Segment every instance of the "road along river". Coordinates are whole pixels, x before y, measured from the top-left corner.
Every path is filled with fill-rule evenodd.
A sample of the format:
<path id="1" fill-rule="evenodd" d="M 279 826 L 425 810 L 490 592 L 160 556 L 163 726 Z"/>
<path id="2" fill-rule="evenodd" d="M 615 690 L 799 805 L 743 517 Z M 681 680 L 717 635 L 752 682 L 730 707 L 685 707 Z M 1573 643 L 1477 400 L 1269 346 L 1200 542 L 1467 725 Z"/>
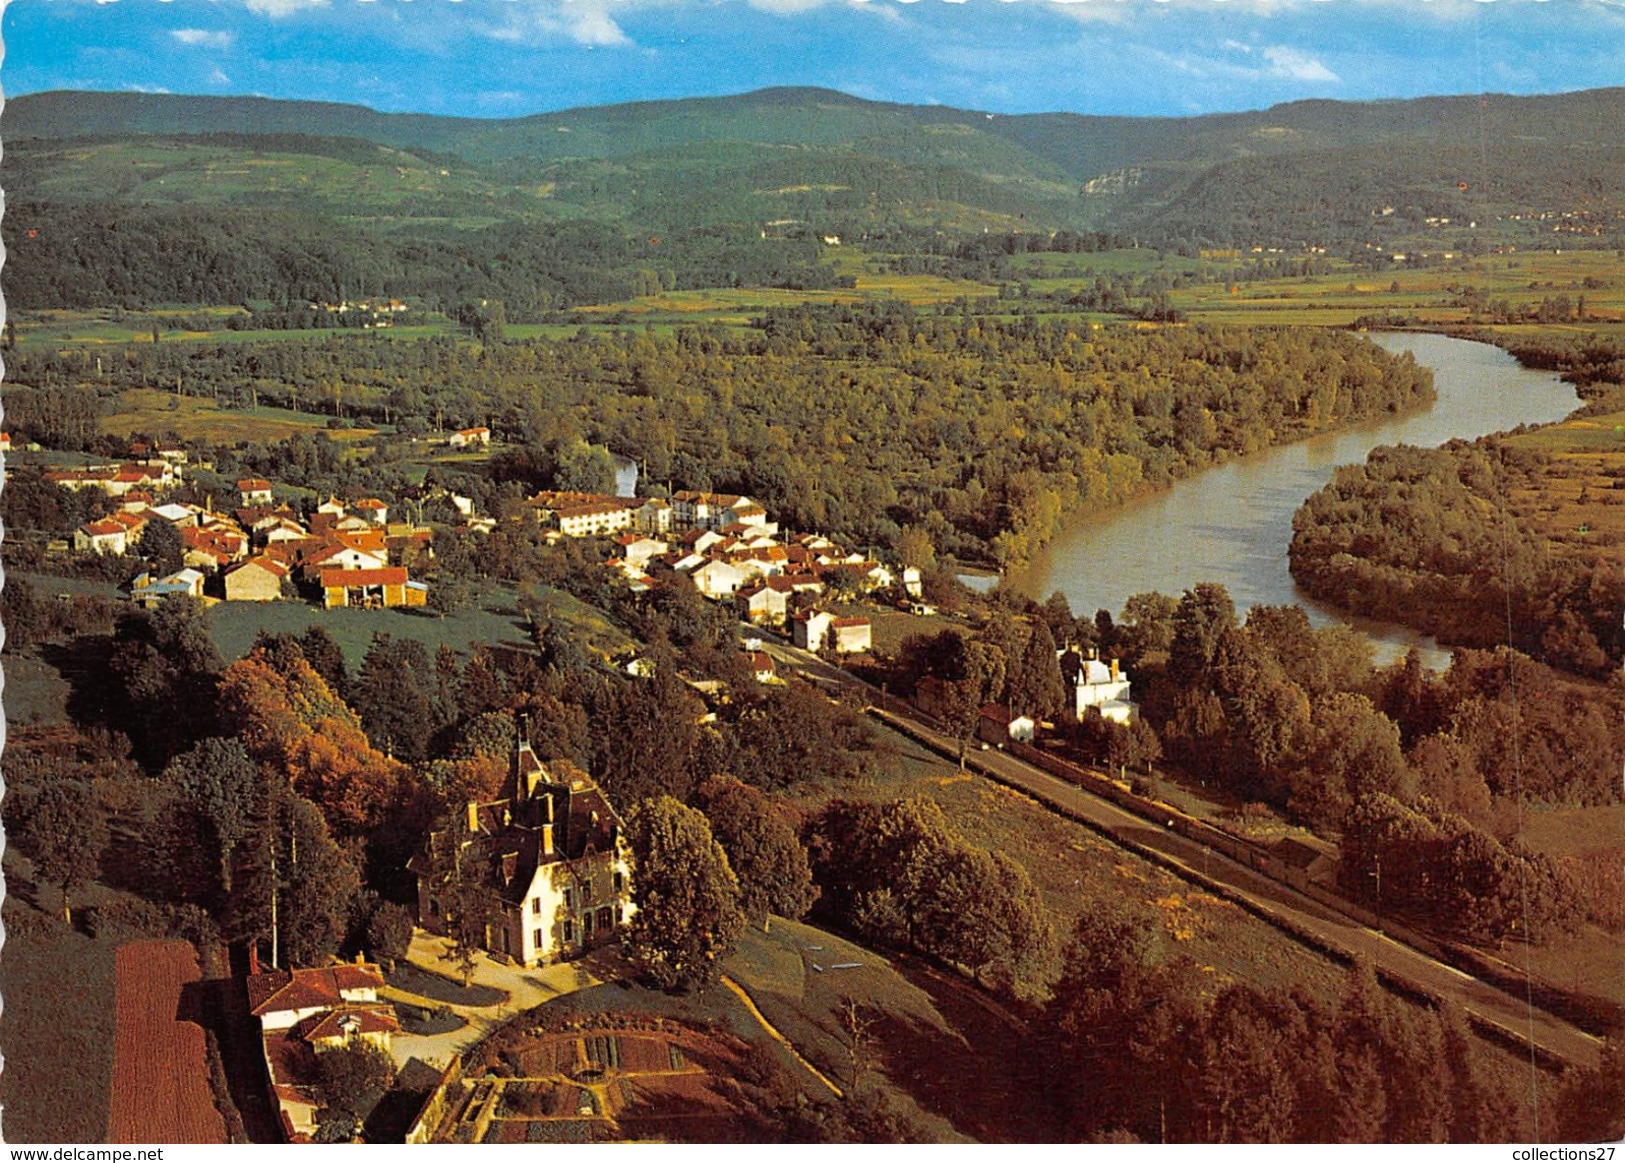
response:
<path id="1" fill-rule="evenodd" d="M 1201 582 L 1223 583 L 1241 611 L 1256 605 L 1302 604 L 1315 625 L 1349 622 L 1373 639 L 1380 663 L 1401 655 L 1414 644 L 1432 666 L 1446 665 L 1449 654 L 1425 637 L 1396 624 L 1357 618 L 1317 604 L 1295 586 L 1286 563 L 1293 513 L 1309 495 L 1325 485 L 1337 466 L 1364 461 L 1371 448 L 1400 443 L 1434 448 L 1454 438 L 1470 439 L 1527 424 L 1550 423 L 1564 418 L 1578 405 L 1574 390 L 1551 373 L 1527 370 L 1495 346 L 1428 334 L 1382 334 L 1370 338 L 1390 353 L 1410 352 L 1434 373 L 1437 401 L 1430 407 L 1276 448 L 1200 473 L 1166 490 L 1084 518 L 1064 530 L 1051 547 L 1008 581 L 1039 600 L 1060 589 L 1079 616 L 1104 608 L 1116 614 L 1131 595 L 1152 590 L 1175 596 Z"/>

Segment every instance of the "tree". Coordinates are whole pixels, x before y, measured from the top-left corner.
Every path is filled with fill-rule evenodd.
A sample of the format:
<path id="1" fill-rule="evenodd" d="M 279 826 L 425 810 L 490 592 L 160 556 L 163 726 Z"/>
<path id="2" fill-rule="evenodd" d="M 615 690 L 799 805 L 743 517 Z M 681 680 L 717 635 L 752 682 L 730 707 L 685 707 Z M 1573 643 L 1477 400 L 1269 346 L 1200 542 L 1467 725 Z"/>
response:
<path id="1" fill-rule="evenodd" d="M 221 674 L 220 699 L 225 719 L 236 724 L 238 736 L 255 761 L 285 774 L 294 789 L 321 807 L 334 828 L 345 835 L 373 830 L 398 803 L 404 766 L 378 752 L 368 740 L 355 715 L 296 650 L 280 655 L 259 645 Z"/>
<path id="2" fill-rule="evenodd" d="M 694 787 L 694 758 L 701 736 L 699 721 L 703 706 L 679 676 L 675 656 L 656 654 L 654 674 L 648 679 L 625 682 L 613 697 L 609 713 L 593 719 L 595 769 L 606 792 L 617 803 L 630 804 L 659 795 L 688 796 Z"/>
<path id="3" fill-rule="evenodd" d="M 172 761 L 165 770 L 165 779 L 177 788 L 209 834 L 219 872 L 219 886 L 222 902 L 231 897 L 234 855 L 238 845 L 250 835 L 257 814 L 262 813 L 266 781 L 240 741 L 209 737 Z"/>
<path id="4" fill-rule="evenodd" d="M 715 839 L 704 815 L 665 795 L 634 806 L 626 824 L 634 858 L 633 897 L 636 909 L 626 934 L 626 948 L 633 965 L 656 986 L 669 991 L 701 988 L 715 978 L 722 958 L 731 952 L 746 923 L 738 881 L 720 844 Z"/>
<path id="5" fill-rule="evenodd" d="M 770 913 L 799 921 L 817 899 L 818 889 L 813 883 L 807 854 L 793 825 L 790 812 L 758 790 L 728 776 L 714 776 L 700 785 L 697 798 L 739 881 L 742 906 L 748 919 L 768 931 Z"/>
<path id="6" fill-rule="evenodd" d="M 355 681 L 352 702 L 372 743 L 386 753 L 414 763 L 425 757 L 429 741 L 438 723 L 430 691 L 434 673 L 428 654 L 421 643 L 410 639 L 394 639 L 388 634 L 375 634 Z"/>
<path id="7" fill-rule="evenodd" d="M 1020 664 L 1014 671 L 1007 685 L 1006 697 L 1012 713 L 1029 715 L 1036 720 L 1055 720 L 1065 707 L 1066 692 L 1055 644 L 1048 625 L 1042 619 L 1034 622 L 1022 652 Z"/>
<path id="8" fill-rule="evenodd" d="M 280 809 L 272 814 L 277 833 L 270 839 L 276 850 L 279 939 L 287 964 L 315 966 L 324 964 L 336 953 L 345 936 L 354 901 L 361 888 L 360 874 L 348 852 L 334 841 L 321 811 L 307 800 L 282 789 Z"/>
<path id="9" fill-rule="evenodd" d="M 930 533 L 922 526 L 905 524 L 892 542 L 892 550 L 901 565 L 918 569 L 923 572 L 934 568 L 936 564 L 935 550 Z"/>
<path id="10" fill-rule="evenodd" d="M 119 681 L 117 689 L 126 706 L 121 711 L 144 758 L 158 768 L 211 731 L 215 709 L 217 677 L 223 662 L 202 620 L 202 606 L 192 598 L 169 598 L 151 613 L 134 609 L 118 620 L 108 667 Z"/>
<path id="11" fill-rule="evenodd" d="M 176 525 L 165 519 L 155 517 L 149 519 L 142 533 L 139 544 L 140 553 L 150 564 L 154 573 L 160 576 L 166 576 L 183 568 L 185 548 L 180 532 Z"/>
<path id="12" fill-rule="evenodd" d="M 959 655 L 949 674 L 945 678 L 945 698 L 939 714 L 958 742 L 958 763 L 963 772 L 969 743 L 976 729 L 982 707 L 994 699 L 1004 686 L 1006 670 L 1005 655 L 997 647 L 978 641 L 967 641 L 955 638 L 961 645 Z"/>
<path id="13" fill-rule="evenodd" d="M 36 871 L 41 879 L 61 889 L 64 921 L 72 922 L 72 900 L 75 893 L 97 876 L 103 853 L 109 843 L 110 835 L 105 813 L 99 800 L 90 788 L 80 783 L 58 782 L 50 785 L 36 795 L 26 814 L 25 830 Z"/>
<path id="14" fill-rule="evenodd" d="M 414 912 L 403 905 L 390 901 L 385 901 L 378 904 L 368 921 L 366 929 L 368 948 L 372 956 L 387 964 L 400 960 L 406 956 L 414 928 Z"/>
<path id="15" fill-rule="evenodd" d="M 1173 635 L 1169 648 L 1168 677 L 1177 689 L 1185 690 L 1208 686 L 1208 670 L 1214 663 L 1224 632 L 1236 628 L 1234 604 L 1225 587 L 1215 583 L 1200 583 L 1194 589 L 1185 591 L 1175 612 Z"/>
<path id="16" fill-rule="evenodd" d="M 319 1052 L 315 1057 L 316 1089 L 320 1104 L 317 1115 L 320 1140 L 330 1142 L 351 1141 L 357 1136 L 365 1116 L 389 1087 L 394 1077 L 394 1063 L 387 1052 L 368 1042 L 353 1038 L 347 1045 Z"/>

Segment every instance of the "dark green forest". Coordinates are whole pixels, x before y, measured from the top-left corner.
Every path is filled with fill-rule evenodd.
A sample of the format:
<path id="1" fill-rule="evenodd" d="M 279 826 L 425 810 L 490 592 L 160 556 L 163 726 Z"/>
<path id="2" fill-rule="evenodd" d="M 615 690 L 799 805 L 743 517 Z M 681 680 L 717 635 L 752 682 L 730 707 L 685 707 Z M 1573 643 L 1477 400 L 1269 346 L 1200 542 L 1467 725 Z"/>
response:
<path id="1" fill-rule="evenodd" d="M 82 352 L 16 352 L 11 365 L 13 428 L 65 448 L 78 446 L 48 401 L 81 386 L 107 395 L 129 387 L 162 385 L 236 404 L 269 403 L 424 428 L 489 424 L 515 445 L 555 448 L 579 439 L 638 460 L 647 482 L 738 491 L 757 497 L 789 527 L 821 531 L 858 545 L 888 545 L 906 525 L 922 529 L 936 552 L 999 565 L 1022 561 L 1051 539 L 1067 516 L 1090 506 L 1110 505 L 1227 459 L 1368 416 L 1403 410 L 1431 397 L 1431 378 L 1408 357 L 1391 357 L 1352 335 L 1285 330 L 1075 328 L 1023 318 L 1001 323 L 965 309 L 928 314 L 896 303 L 875 308 L 773 310 L 746 334 L 682 328 L 672 337 L 626 332 L 555 342 L 329 341 L 254 346 L 142 345 L 97 360 Z M 289 466 L 285 478 L 317 489 L 331 485 Z"/>
<path id="2" fill-rule="evenodd" d="M 1383 448 L 1373 451 L 1365 464 L 1341 467 L 1327 486 L 1310 497 L 1294 517 L 1294 534 L 1289 553 L 1293 577 L 1311 594 L 1356 612 L 1394 618 L 1455 644 L 1483 647 L 1506 643 L 1555 666 L 1599 678 L 1618 668 L 1624 649 L 1617 622 L 1625 591 L 1614 565 L 1578 547 L 1555 545 L 1504 499 L 1515 491 L 1539 492 L 1552 458 L 1489 440 L 1451 443 L 1441 449 Z"/>

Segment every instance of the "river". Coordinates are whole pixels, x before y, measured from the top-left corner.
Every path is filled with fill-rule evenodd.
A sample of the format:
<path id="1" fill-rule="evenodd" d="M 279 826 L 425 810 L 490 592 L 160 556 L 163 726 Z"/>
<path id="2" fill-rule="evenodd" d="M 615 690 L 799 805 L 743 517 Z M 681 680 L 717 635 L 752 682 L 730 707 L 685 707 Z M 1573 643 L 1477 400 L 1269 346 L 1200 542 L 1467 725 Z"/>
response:
<path id="1" fill-rule="evenodd" d="M 1287 568 L 1292 516 L 1305 498 L 1328 482 L 1336 466 L 1364 461 L 1371 448 L 1402 443 L 1434 448 L 1453 438 L 1469 439 L 1526 424 L 1548 423 L 1564 418 L 1578 405 L 1575 391 L 1551 373 L 1525 369 L 1495 346 L 1427 334 L 1383 334 L 1370 339 L 1393 354 L 1408 351 L 1433 372 L 1438 399 L 1429 407 L 1276 448 L 1203 472 L 1161 492 L 1077 521 L 1009 583 L 1040 599 L 1060 589 L 1077 615 L 1090 615 L 1102 607 L 1116 614 L 1132 594 L 1157 591 L 1176 596 L 1200 582 L 1219 582 L 1228 589 L 1240 612 L 1255 605 L 1302 604 L 1316 626 L 1346 622 L 1365 632 L 1375 645 L 1379 662 L 1389 661 L 1417 645 L 1430 666 L 1447 665 L 1448 652 L 1426 637 L 1395 624 L 1357 618 L 1318 604 L 1297 588 Z"/>

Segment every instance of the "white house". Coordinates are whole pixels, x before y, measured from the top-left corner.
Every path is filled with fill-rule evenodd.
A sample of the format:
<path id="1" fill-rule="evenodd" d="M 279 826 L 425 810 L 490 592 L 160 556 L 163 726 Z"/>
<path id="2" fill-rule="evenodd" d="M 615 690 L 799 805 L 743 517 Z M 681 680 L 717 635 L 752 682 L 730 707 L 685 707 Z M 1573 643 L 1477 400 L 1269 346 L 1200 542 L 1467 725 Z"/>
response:
<path id="1" fill-rule="evenodd" d="M 490 429 L 481 425 L 471 428 L 460 430 L 454 433 L 449 437 L 447 442 L 450 447 L 486 446 L 490 443 Z"/>
<path id="2" fill-rule="evenodd" d="M 747 579 L 744 571 L 726 561 L 709 560 L 689 572 L 696 587 L 703 596 L 710 598 L 730 597 L 737 592 Z"/>
<path id="3" fill-rule="evenodd" d="M 124 524 L 109 517 L 80 526 L 74 533 L 74 547 L 76 551 L 110 555 L 121 555 L 127 551 L 129 532 Z"/>
<path id="4" fill-rule="evenodd" d="M 260 971 L 252 949 L 246 986 L 250 1013 L 260 1020 L 262 1044 L 270 1090 L 286 1138 L 294 1142 L 308 1141 L 317 1129 L 316 1054 L 360 1041 L 388 1051 L 394 1034 L 401 1030 L 393 1009 L 377 997 L 385 983 L 378 965 L 360 963 L 318 968 Z"/>
<path id="5" fill-rule="evenodd" d="M 799 648 L 815 652 L 821 650 L 834 620 L 832 615 L 824 611 L 812 610 L 803 610 L 790 617 L 793 644 Z"/>
<path id="6" fill-rule="evenodd" d="M 1007 707 L 999 704 L 989 704 L 981 709 L 977 725 L 977 737 L 983 741 L 1000 747 L 1011 741 L 1029 743 L 1033 741 L 1036 724 L 1032 718 L 1024 715 L 1013 715 Z"/>
<path id="7" fill-rule="evenodd" d="M 1115 657 L 1107 663 L 1101 661 L 1093 650 L 1086 659 L 1077 649 L 1062 649 L 1058 654 L 1063 676 L 1071 691 L 1075 719 L 1082 721 L 1090 708 L 1096 708 L 1103 717 L 1124 725 L 1132 721 L 1138 707 L 1129 699 L 1131 682 Z"/>
<path id="8" fill-rule="evenodd" d="M 273 503 L 272 485 L 269 481 L 257 478 L 250 478 L 237 481 L 236 485 L 243 506 L 269 505 Z"/>
<path id="9" fill-rule="evenodd" d="M 830 625 L 836 652 L 840 654 L 859 653 L 867 652 L 872 647 L 872 628 L 869 619 L 861 617 L 833 618 Z"/>

